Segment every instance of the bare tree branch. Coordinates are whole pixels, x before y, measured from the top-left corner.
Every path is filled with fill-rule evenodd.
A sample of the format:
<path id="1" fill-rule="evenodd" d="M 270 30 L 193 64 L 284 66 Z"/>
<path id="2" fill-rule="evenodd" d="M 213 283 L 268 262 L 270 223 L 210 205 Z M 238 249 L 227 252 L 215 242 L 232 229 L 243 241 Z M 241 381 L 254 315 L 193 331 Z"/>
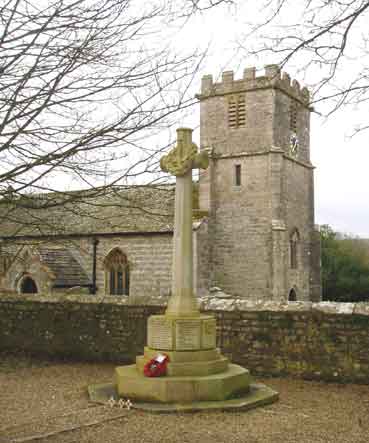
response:
<path id="1" fill-rule="evenodd" d="M 304 76 L 304 80 L 312 90 L 312 104 L 319 104 L 323 109 L 323 114 L 330 115 L 343 107 L 360 105 L 364 112 L 369 102 L 369 72 L 368 68 L 369 58 L 368 32 L 369 8 L 369 0 L 307 0 L 299 2 L 287 0 L 265 0 L 260 6 L 261 14 L 255 22 L 248 24 L 248 29 L 240 39 L 240 49 L 245 57 L 260 57 L 272 59 L 283 67 L 296 69 Z M 254 39 L 253 47 L 249 42 Z"/>
<path id="2" fill-rule="evenodd" d="M 1 18 L 0 47 L 0 193 L 5 192 L 10 184 L 16 193 L 47 188 L 45 179 L 52 174 L 67 173 L 75 180 L 81 179 L 86 183 L 92 183 L 92 175 L 103 177 L 110 170 L 111 160 L 127 159 L 127 171 L 132 171 L 132 164 L 140 165 L 144 162 L 145 152 L 142 142 L 150 131 L 155 132 L 170 125 L 177 112 L 193 103 L 193 99 L 186 93 L 203 56 L 199 53 L 180 56 L 173 52 L 170 42 L 160 39 L 163 22 L 172 8 L 170 2 L 154 1 L 142 7 L 142 3 L 125 0 L 7 0 L 0 8 Z M 111 181 L 115 183 L 125 177 L 123 170 Z M 146 160 L 153 161 L 151 153 Z"/>

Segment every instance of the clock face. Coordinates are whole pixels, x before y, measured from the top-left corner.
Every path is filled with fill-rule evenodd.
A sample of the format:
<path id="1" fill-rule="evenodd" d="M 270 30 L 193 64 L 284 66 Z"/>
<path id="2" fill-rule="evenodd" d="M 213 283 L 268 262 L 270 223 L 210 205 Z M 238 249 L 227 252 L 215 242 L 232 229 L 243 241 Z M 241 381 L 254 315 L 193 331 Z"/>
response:
<path id="1" fill-rule="evenodd" d="M 299 146 L 299 141 L 297 136 L 296 133 L 292 132 L 290 136 L 290 142 L 289 151 L 290 155 L 296 158 L 298 156 Z"/>

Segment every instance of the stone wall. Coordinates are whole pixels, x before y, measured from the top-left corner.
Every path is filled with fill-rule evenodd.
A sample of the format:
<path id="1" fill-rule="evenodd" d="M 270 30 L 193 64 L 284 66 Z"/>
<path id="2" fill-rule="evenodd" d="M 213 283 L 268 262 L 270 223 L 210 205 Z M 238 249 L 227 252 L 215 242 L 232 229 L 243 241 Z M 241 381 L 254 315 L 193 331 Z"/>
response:
<path id="1" fill-rule="evenodd" d="M 105 301 L 98 301 L 92 296 L 25 296 L 15 295 L 11 297 L 0 294 L 0 349 L 17 349 L 54 356 L 69 356 L 84 360 L 106 360 L 120 362 L 131 362 L 138 350 L 142 349 L 146 336 L 146 320 L 149 315 L 160 312 L 163 308 L 152 306 L 127 306 L 125 298 L 110 297 Z"/>
<path id="2" fill-rule="evenodd" d="M 103 296 L 106 292 L 105 271 L 104 260 L 112 249 L 119 248 L 126 254 L 129 263 L 130 277 L 130 295 L 136 296 L 141 295 L 169 295 L 170 291 L 171 283 L 172 251 L 172 235 L 168 234 L 167 235 L 139 236 L 96 237 L 100 240 L 97 248 L 97 279 L 98 295 Z M 90 262 L 89 269 L 92 269 L 92 250 L 88 257 Z"/>
<path id="3" fill-rule="evenodd" d="M 119 235 L 115 234 L 77 237 L 79 236 L 54 239 L 24 240 L 18 243 L 15 239 L 6 246 L 13 256 L 20 255 L 25 247 L 32 251 L 31 247 L 37 250 L 37 246 L 68 248 L 92 282 L 93 258 L 93 240 L 98 240 L 96 251 L 96 274 L 97 296 L 102 297 L 106 295 L 108 291 L 105 275 L 105 267 L 104 260 L 113 249 L 118 248 L 127 256 L 130 274 L 130 295 L 134 297 L 139 296 L 169 296 L 171 289 L 173 238 L 172 233 L 155 233 L 146 235 Z M 60 292 L 52 287 L 53 281 L 48 268 L 42 264 L 35 253 L 30 261 L 29 265 L 22 260 L 16 260 L 5 278 L 1 283 L 3 288 L 17 290 L 17 284 L 19 277 L 28 274 L 36 281 L 40 293 Z M 194 241 L 194 265 L 195 287 L 198 293 L 204 293 L 208 288 L 208 261 L 207 225 L 205 219 L 203 223 L 199 222 L 194 223 L 193 237 Z"/>
<path id="4" fill-rule="evenodd" d="M 369 304 L 362 303 L 352 304 L 299 302 L 295 303 L 251 302 L 240 299 L 224 298 L 218 293 L 209 298 L 201 299 L 202 309 L 217 316 L 218 343 L 223 353 L 237 363 L 249 368 L 253 374 L 288 375 L 320 379 L 369 383 Z M 0 349 L 17 349 L 53 355 L 65 355 L 88 360 L 110 360 L 118 363 L 132 362 L 137 354 L 142 353 L 146 338 L 146 320 L 149 315 L 163 312 L 164 298 L 156 300 L 157 305 L 149 305 L 147 297 L 139 297 L 142 305 L 131 305 L 127 299 L 109 297 L 98 301 L 91 296 L 78 297 L 66 296 L 50 297 L 7 295 L 0 295 Z"/>
<path id="5" fill-rule="evenodd" d="M 273 115 L 273 95 L 272 90 L 262 90 L 242 92 L 245 102 L 245 125 L 236 129 L 228 127 L 228 105 L 229 95 L 212 95 L 201 100 L 200 120 L 201 140 L 201 147 L 211 147 L 215 155 L 228 155 L 241 154 L 246 151 L 249 153 L 257 153 L 265 150 L 265 148 L 273 144 L 273 127 L 272 123 Z M 229 86 L 229 93 L 233 92 L 232 83 Z"/>
<path id="6" fill-rule="evenodd" d="M 208 239 L 208 219 L 204 218 L 199 222 L 194 224 L 195 228 L 193 232 L 193 275 L 194 279 L 193 286 L 198 297 L 208 293 L 209 287 L 210 273 L 209 275 L 210 245 Z"/>
<path id="7" fill-rule="evenodd" d="M 246 156 L 238 158 L 225 158 L 213 160 L 216 179 L 214 185 L 214 206 L 209 223 L 210 233 L 209 242 L 213 245 L 212 254 L 212 280 L 214 285 L 220 287 L 227 292 L 251 299 L 270 299 L 270 269 L 271 219 L 268 180 L 268 155 L 259 155 L 257 156 Z M 234 175 L 234 168 L 236 164 L 241 165 L 241 186 L 235 186 L 233 181 Z"/>
<path id="8" fill-rule="evenodd" d="M 93 257 L 93 246 L 94 238 L 98 240 L 96 252 L 96 274 L 97 296 L 104 296 L 107 291 L 105 277 L 105 269 L 104 260 L 112 249 L 119 248 L 127 256 L 130 272 L 130 295 L 169 295 L 171 284 L 172 250 L 172 233 L 160 233 L 149 235 L 99 235 L 88 237 L 67 237 L 63 239 L 46 239 L 23 241 L 22 245 L 17 245 L 17 240 L 11 242 L 14 255 L 26 245 L 31 244 L 35 246 L 54 247 L 58 246 L 68 248 L 92 281 Z M 38 282 L 45 282 L 40 287 L 39 292 L 46 294 L 52 290 L 52 280 L 44 278 L 45 266 L 27 268 L 22 261 L 17 266 L 17 260 L 8 273 L 4 284 L 5 288 L 15 289 L 16 276 L 21 270 L 26 271 Z M 38 261 L 33 259 L 32 263 Z"/>
<path id="9" fill-rule="evenodd" d="M 314 233 L 314 208 L 313 204 L 314 190 L 311 184 L 313 177 L 313 170 L 309 166 L 296 161 L 290 158 L 285 158 L 283 171 L 284 177 L 283 184 L 284 190 L 282 199 L 286 232 L 287 247 L 289 248 L 290 240 L 293 231 L 297 228 L 299 235 L 299 239 L 297 249 L 297 259 L 298 265 L 296 269 L 291 269 L 289 255 L 286 263 L 287 275 L 286 281 L 287 285 L 286 288 L 288 292 L 291 288 L 295 289 L 298 300 L 310 300 L 311 294 L 310 285 L 311 269 L 310 265 L 312 250 L 312 240 Z"/>

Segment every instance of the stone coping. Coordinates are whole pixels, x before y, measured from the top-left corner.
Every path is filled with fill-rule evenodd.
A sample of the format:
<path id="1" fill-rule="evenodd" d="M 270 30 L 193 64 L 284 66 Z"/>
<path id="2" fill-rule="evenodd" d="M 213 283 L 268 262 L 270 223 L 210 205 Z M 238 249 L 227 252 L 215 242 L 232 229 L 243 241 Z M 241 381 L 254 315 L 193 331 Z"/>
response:
<path id="1" fill-rule="evenodd" d="M 321 302 L 317 303 L 300 301 L 295 302 L 279 301 L 256 301 L 233 297 L 227 294 L 214 292 L 209 296 L 201 297 L 198 299 L 202 311 L 226 311 L 233 312 L 237 311 L 254 312 L 319 312 L 331 315 L 349 315 L 353 314 L 365 316 L 369 316 L 369 302 L 348 303 L 330 302 Z M 135 307 L 148 307 L 152 306 L 163 307 L 167 305 L 168 297 L 162 296 L 155 297 L 145 296 L 137 296 L 123 297 L 84 295 L 76 294 L 56 294 L 52 295 L 40 294 L 33 295 L 0 293 L 0 303 L 16 303 L 29 301 L 39 303 L 65 303 L 94 304 L 113 305 Z"/>
<path id="2" fill-rule="evenodd" d="M 347 315 L 356 314 L 369 316 L 369 302 L 351 303 L 327 302 L 317 302 L 317 303 L 305 301 L 290 302 L 284 301 L 256 301 L 244 300 L 239 298 L 230 300 L 228 299 L 212 299 L 202 305 L 202 309 L 206 310 L 237 311 L 262 312 L 321 312 L 326 314 L 341 315 Z"/>
<path id="3" fill-rule="evenodd" d="M 0 293 L 0 303 L 5 302 L 28 302 L 26 301 L 44 303 L 73 303 L 77 302 L 81 304 L 97 304 L 116 305 L 139 306 L 166 306 L 169 297 L 161 296 L 154 297 L 146 296 L 113 296 L 109 295 L 101 296 L 86 294 L 77 294 L 79 293 L 71 294 L 62 293 L 54 294 L 36 294 Z"/>

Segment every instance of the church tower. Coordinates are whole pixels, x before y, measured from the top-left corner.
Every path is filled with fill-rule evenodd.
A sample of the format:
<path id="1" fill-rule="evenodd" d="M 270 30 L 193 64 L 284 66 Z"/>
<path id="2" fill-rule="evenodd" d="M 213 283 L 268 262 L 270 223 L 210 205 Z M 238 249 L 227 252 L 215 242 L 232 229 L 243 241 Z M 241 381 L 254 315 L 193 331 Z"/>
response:
<path id="1" fill-rule="evenodd" d="M 211 285 L 219 287 L 226 292 L 250 299 L 297 300 L 320 300 L 320 258 L 319 235 L 314 229 L 314 185 L 309 143 L 310 123 L 309 92 L 286 74 L 281 75 L 278 65 L 265 66 L 265 75 L 257 77 L 255 68 L 245 69 L 242 80 L 234 80 L 233 72 L 223 72 L 221 83 L 214 83 L 211 76 L 203 76 L 201 93 L 198 97 L 200 104 L 201 149 L 207 149 L 211 156 L 210 167 L 200 175 L 199 190 L 201 210 L 209 211 L 209 260 Z"/>

